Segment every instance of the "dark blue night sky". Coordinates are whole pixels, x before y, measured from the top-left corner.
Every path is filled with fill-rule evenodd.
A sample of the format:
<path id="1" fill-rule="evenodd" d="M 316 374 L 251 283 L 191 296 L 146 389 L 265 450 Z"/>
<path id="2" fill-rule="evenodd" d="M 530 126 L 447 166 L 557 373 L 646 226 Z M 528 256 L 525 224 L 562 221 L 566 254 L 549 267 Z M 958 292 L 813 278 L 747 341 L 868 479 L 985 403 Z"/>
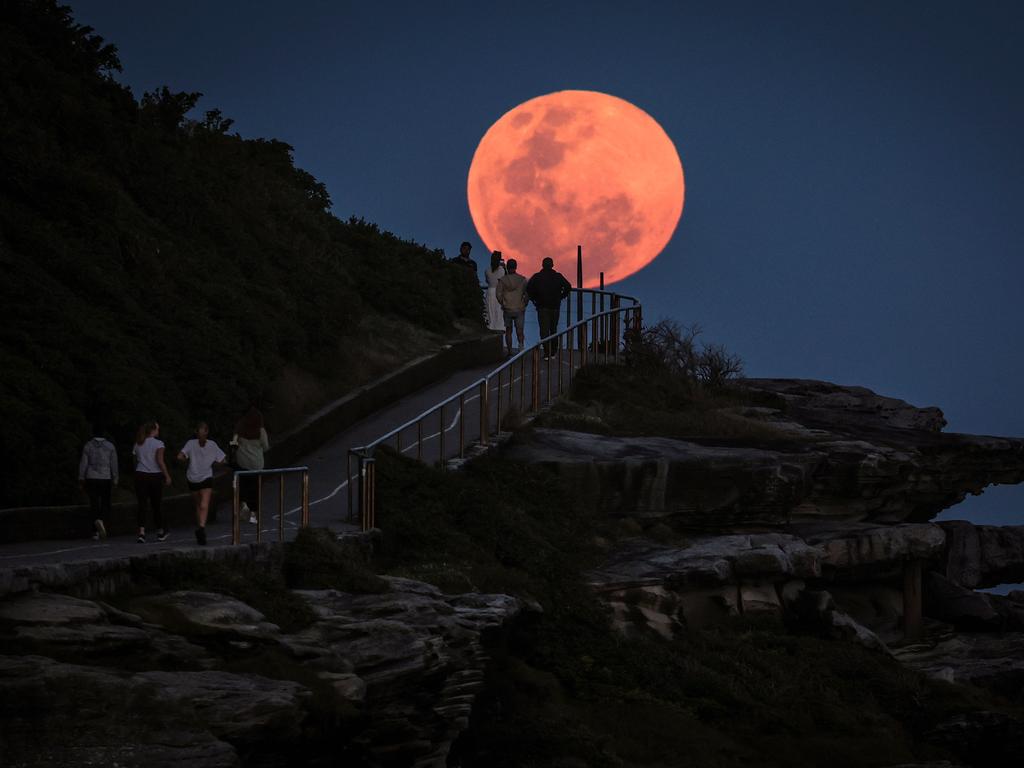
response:
<path id="1" fill-rule="evenodd" d="M 686 206 L 672 242 L 654 263 L 616 287 L 643 299 L 648 320 L 665 316 L 704 326 L 708 340 L 723 343 L 743 358 L 749 375 L 821 378 L 866 387 L 922 405 L 940 405 L 954 431 L 1024 436 L 1022 333 L 1024 266 L 1024 4 L 1013 2 L 604 2 L 491 4 L 476 2 L 123 2 L 78 0 L 75 17 L 119 47 L 126 82 L 138 96 L 161 85 L 204 93 L 199 110 L 220 108 L 244 137 L 274 137 L 294 145 L 296 163 L 327 184 L 338 216 L 356 215 L 453 255 L 464 238 L 482 250 L 466 204 L 466 176 L 476 144 L 495 119 L 527 98 L 562 89 L 600 90 L 631 101 L 658 120 L 679 149 L 686 174 Z M 1024 523 L 1024 488 L 993 489 L 950 515 L 983 522 Z M 575 254 L 552 254 L 568 273 Z"/>

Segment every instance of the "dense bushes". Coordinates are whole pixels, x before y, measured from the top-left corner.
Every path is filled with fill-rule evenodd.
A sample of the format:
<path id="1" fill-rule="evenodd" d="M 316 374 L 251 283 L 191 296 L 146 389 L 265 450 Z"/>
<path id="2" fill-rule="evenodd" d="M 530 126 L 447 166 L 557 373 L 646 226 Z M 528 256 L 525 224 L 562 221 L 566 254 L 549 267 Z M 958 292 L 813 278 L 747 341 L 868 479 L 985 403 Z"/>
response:
<path id="1" fill-rule="evenodd" d="M 187 439 L 193 419 L 209 420 L 215 435 L 227 434 L 238 412 L 288 365 L 327 379 L 338 374 L 340 343 L 357 332 L 368 314 L 390 315 L 435 332 L 450 333 L 459 317 L 477 324 L 481 315 L 479 290 L 464 272 L 445 264 L 439 252 L 397 237 L 359 219 L 340 221 L 329 212 L 330 200 L 324 185 L 293 165 L 290 146 L 275 140 L 246 140 L 228 133 L 232 122 L 213 109 L 201 121 L 186 118 L 200 94 L 158 90 L 137 100 L 110 76 L 120 68 L 116 51 L 51 0 L 11 0 L 0 5 L 0 297 L 5 312 L 0 331 L 0 460 L 6 480 L 0 487 L 0 506 L 73 501 L 79 448 L 91 421 L 103 422 L 125 457 L 135 424 L 157 417 L 171 443 Z"/>

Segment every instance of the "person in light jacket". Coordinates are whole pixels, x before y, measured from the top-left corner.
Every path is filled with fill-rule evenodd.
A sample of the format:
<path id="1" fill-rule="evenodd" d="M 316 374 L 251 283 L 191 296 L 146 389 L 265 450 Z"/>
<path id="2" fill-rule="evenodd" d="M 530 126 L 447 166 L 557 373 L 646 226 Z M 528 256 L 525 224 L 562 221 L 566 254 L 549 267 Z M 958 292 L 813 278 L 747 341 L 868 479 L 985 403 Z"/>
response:
<path id="1" fill-rule="evenodd" d="M 232 445 L 236 446 L 235 461 L 238 468 L 244 470 L 262 470 L 265 465 L 265 451 L 269 450 L 270 445 L 262 414 L 255 404 L 251 404 L 248 410 L 236 425 Z M 259 507 L 259 478 L 255 476 L 243 476 L 240 480 L 241 511 L 243 515 L 248 514 L 250 523 L 257 523 L 257 511 Z"/>
<path id="2" fill-rule="evenodd" d="M 497 282 L 496 297 L 502 307 L 506 345 L 508 355 L 512 355 L 512 334 L 515 329 L 520 350 L 524 345 L 524 327 L 525 311 L 528 301 L 528 297 L 525 290 L 527 281 L 523 276 L 517 273 L 517 260 L 509 258 L 506 267 L 506 274 Z"/>
<path id="3" fill-rule="evenodd" d="M 93 539 L 98 540 L 107 537 L 105 521 L 110 512 L 112 489 L 117 485 L 119 478 L 118 460 L 116 450 L 113 444 L 101 435 L 102 429 L 94 425 L 93 436 L 83 447 L 79 467 L 79 482 L 89 499 L 94 528 Z"/>

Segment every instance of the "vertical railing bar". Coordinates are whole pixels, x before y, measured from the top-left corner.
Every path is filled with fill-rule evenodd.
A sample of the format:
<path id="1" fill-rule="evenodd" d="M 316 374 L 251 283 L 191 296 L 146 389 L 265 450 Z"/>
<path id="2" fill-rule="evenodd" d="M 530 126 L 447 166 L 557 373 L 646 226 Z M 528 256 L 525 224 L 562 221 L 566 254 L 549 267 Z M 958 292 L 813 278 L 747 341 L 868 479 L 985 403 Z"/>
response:
<path id="1" fill-rule="evenodd" d="M 465 440 L 465 432 L 464 428 L 465 424 L 465 398 L 464 394 L 460 394 L 459 401 L 459 457 L 464 458 Z"/>
<path id="2" fill-rule="evenodd" d="M 499 368 L 497 375 L 496 406 L 496 436 L 500 436 L 501 431 L 502 389 L 502 372 Z"/>
<path id="3" fill-rule="evenodd" d="M 285 475 L 281 474 L 279 478 L 279 541 L 284 542 L 284 494 Z"/>
<path id="4" fill-rule="evenodd" d="M 444 404 L 442 403 L 439 408 L 439 459 L 440 467 L 443 471 L 446 465 L 445 458 L 445 433 L 444 410 Z"/>
<path id="5" fill-rule="evenodd" d="M 301 521 L 301 527 L 305 528 L 309 526 L 310 521 L 309 516 L 309 469 L 303 470 L 302 484 Z"/>
<path id="6" fill-rule="evenodd" d="M 488 445 L 489 429 L 489 387 L 486 379 L 481 380 L 479 397 L 480 403 L 480 442 L 482 446 Z"/>
<path id="7" fill-rule="evenodd" d="M 238 545 L 240 542 L 240 478 L 236 471 L 233 478 L 232 539 L 232 545 Z"/>
<path id="8" fill-rule="evenodd" d="M 258 500 L 256 513 L 257 523 L 257 534 L 256 539 L 257 543 L 261 543 L 262 537 L 262 521 L 263 499 L 263 475 L 258 473 Z"/>

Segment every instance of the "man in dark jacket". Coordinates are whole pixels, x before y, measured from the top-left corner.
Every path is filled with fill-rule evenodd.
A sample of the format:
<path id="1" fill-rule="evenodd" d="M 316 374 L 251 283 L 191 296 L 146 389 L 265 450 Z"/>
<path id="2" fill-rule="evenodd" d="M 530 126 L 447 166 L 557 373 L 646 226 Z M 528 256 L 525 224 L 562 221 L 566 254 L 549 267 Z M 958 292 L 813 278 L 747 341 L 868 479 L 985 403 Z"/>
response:
<path id="1" fill-rule="evenodd" d="M 536 307 L 541 339 L 556 333 L 562 299 L 570 295 L 571 285 L 563 275 L 553 269 L 553 261 L 549 256 L 542 260 L 542 270 L 534 274 L 529 280 L 526 287 L 527 294 Z M 545 345 L 545 359 L 555 355 L 559 346 L 559 339 L 554 339 Z"/>

